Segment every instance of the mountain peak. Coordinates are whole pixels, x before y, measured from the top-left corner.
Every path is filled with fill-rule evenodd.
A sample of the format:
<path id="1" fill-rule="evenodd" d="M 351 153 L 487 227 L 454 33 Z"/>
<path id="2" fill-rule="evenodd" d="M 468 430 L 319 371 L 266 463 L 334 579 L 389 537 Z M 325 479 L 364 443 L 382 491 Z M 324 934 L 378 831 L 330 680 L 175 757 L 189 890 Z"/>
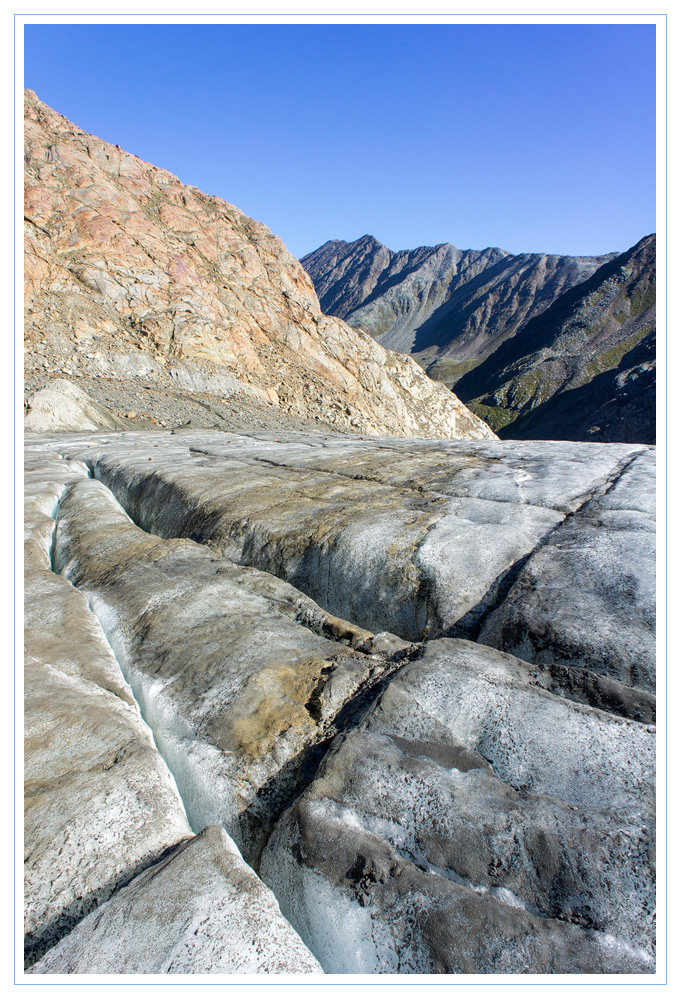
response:
<path id="1" fill-rule="evenodd" d="M 506 435 L 544 436 L 541 414 L 554 438 L 567 433 L 590 440 L 631 440 L 653 441 L 653 409 L 649 400 L 654 382 L 650 372 L 655 350 L 653 303 L 655 283 L 655 237 L 652 233 L 623 255 L 571 256 L 530 252 L 512 255 L 497 247 L 462 251 L 447 243 L 394 253 L 383 247 L 377 250 L 365 238 L 336 248 L 331 254 L 321 248 L 303 260 L 325 309 L 375 337 L 384 346 L 412 353 L 432 376 L 455 388 L 481 416 Z M 628 397 L 604 373 L 618 367 L 625 354 L 633 361 L 629 369 L 612 377 L 629 379 L 631 394 L 641 390 L 641 416 L 629 410 L 628 427 L 611 406 L 597 422 L 588 403 L 582 403 L 581 412 L 554 419 L 549 396 L 570 386 L 577 390 L 595 374 L 600 374 L 599 393 L 616 399 L 618 412 L 628 405 Z M 522 409 L 541 405 L 537 415 L 517 420 Z M 616 287 L 632 279 L 638 288 L 632 292 Z M 646 339 L 646 348 L 633 355 L 634 348 Z M 589 317 L 593 312 L 601 317 L 596 326 Z"/>

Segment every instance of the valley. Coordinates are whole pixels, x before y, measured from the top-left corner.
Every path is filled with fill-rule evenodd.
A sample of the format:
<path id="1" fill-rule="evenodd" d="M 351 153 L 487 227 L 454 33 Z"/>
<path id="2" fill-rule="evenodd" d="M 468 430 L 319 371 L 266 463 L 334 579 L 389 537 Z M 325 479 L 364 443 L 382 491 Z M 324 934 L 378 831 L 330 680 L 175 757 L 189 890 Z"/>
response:
<path id="1" fill-rule="evenodd" d="M 646 237 L 625 253 L 594 257 L 563 257 L 544 254 L 511 255 L 498 248 L 461 251 L 449 244 L 393 253 L 369 235 L 354 242 L 330 241 L 303 259 L 324 308 L 393 349 L 408 351 L 431 376 L 451 387 L 470 408 L 504 438 L 588 440 L 655 444 L 655 235 Z"/>

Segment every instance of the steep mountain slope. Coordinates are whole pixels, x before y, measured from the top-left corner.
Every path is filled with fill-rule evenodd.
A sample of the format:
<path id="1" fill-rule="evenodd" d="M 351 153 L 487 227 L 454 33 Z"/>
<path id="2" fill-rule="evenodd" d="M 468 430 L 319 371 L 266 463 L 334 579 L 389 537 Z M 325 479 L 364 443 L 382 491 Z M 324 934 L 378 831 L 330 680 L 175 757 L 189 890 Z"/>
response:
<path id="1" fill-rule="evenodd" d="M 507 342 L 458 382 L 458 392 L 505 437 L 602 440 L 655 443 L 655 234 L 643 238 L 637 245 L 600 268 L 590 279 L 561 296 L 549 309 L 526 324 L 521 334 Z"/>
<path id="2" fill-rule="evenodd" d="M 449 244 L 393 253 L 369 235 L 354 242 L 331 241 L 300 261 L 313 279 L 323 310 L 344 319 L 355 327 L 361 327 L 385 345 L 397 350 L 413 351 L 421 328 L 451 297 L 455 291 L 476 278 L 481 272 L 509 256 L 497 247 L 479 251 L 462 251 Z"/>
<path id="3" fill-rule="evenodd" d="M 546 402 L 524 414 L 500 433 L 502 437 L 560 440 L 591 440 L 603 442 L 624 442 L 656 444 L 656 343 L 654 330 L 643 338 L 636 347 L 626 353 L 617 367 L 603 372 L 587 383 L 562 391 Z"/>
<path id="4" fill-rule="evenodd" d="M 308 274 L 268 229 L 225 202 L 181 183 L 176 177 L 81 130 L 26 91 L 25 97 L 26 247 L 25 267 L 26 357 L 28 370 L 48 367 L 47 349 L 69 361 L 83 345 L 127 357 L 141 349 L 156 367 L 186 376 L 189 363 L 196 391 L 227 378 L 230 391 L 250 401 L 360 432 L 445 438 L 491 436 L 489 429 L 442 386 L 431 381 L 414 361 L 386 350 L 366 334 L 354 332 L 343 322 L 323 315 Z"/>
<path id="5" fill-rule="evenodd" d="M 589 277 L 598 267 L 616 255 L 597 257 L 570 257 L 542 254 L 512 255 L 498 248 L 462 251 L 449 244 L 393 253 L 369 235 L 351 243 L 331 241 L 301 260 L 312 277 L 323 308 L 375 337 L 383 346 L 411 352 L 432 376 L 451 386 L 466 371 L 474 367 L 531 318 L 538 315 L 567 290 Z"/>

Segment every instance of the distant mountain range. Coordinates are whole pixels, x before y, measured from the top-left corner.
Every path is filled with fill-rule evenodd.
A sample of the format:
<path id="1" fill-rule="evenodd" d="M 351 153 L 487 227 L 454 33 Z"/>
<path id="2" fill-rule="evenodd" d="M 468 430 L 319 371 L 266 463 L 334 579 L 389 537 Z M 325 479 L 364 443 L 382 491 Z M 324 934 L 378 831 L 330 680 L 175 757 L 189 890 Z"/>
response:
<path id="1" fill-rule="evenodd" d="M 653 443 L 655 436 L 655 235 L 650 235 L 623 254 L 583 257 L 532 254 L 512 255 L 499 248 L 461 251 L 449 244 L 397 252 L 390 251 L 370 235 L 353 242 L 329 241 L 301 261 L 313 280 L 323 310 L 374 336 L 383 346 L 412 354 L 432 377 L 444 382 L 502 437 L 545 438 Z"/>

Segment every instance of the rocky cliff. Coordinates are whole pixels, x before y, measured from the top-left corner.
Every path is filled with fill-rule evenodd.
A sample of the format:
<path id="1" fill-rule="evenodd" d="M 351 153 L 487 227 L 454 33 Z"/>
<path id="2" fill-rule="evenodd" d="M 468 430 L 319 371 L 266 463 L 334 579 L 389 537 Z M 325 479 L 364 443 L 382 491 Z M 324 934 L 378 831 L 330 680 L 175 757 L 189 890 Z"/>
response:
<path id="1" fill-rule="evenodd" d="M 411 359 L 392 353 L 339 320 L 323 315 L 308 274 L 268 229 L 225 202 L 181 183 L 175 176 L 79 129 L 27 91 L 25 95 L 25 306 L 27 374 L 34 378 L 55 369 L 78 378 L 122 379 L 131 366 L 170 391 L 175 383 L 218 400 L 235 394 L 245 401 L 360 432 L 439 437 L 491 437 L 490 430 L 438 384 L 434 384 Z"/>
<path id="2" fill-rule="evenodd" d="M 304 273 L 269 233 L 230 207 L 77 130 L 28 95 L 28 359 L 36 368 L 61 357 L 60 379 L 35 396 L 25 425 L 24 798 L 25 978 L 29 976 L 260 975 L 389 974 L 652 974 L 655 970 L 655 449 L 645 445 L 499 441 L 414 365 L 321 313 Z M 229 403 L 239 430 L 141 429 L 135 415 L 110 413 L 106 394 L 172 393 L 176 383 L 212 417 Z M 397 424 L 391 438 L 327 431 L 330 420 L 346 431 Z M 487 440 L 406 439 L 415 425 L 420 433 L 487 435 Z M 285 423 L 309 411 L 319 428 L 291 433 Z M 274 416 L 270 433 L 244 426 L 266 412 Z M 326 402 L 347 399 L 351 415 Z"/>

